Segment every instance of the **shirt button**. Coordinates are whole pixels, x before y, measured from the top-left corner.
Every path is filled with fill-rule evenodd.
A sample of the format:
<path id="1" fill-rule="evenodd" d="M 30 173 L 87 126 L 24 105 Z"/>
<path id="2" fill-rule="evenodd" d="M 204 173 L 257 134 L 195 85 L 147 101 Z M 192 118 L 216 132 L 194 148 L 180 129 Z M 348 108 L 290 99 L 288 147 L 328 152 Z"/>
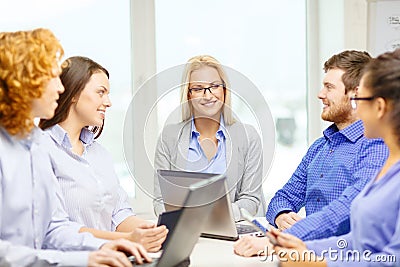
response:
<path id="1" fill-rule="evenodd" d="M 333 153 L 334 150 L 332 149 L 328 152 Z"/>
<path id="2" fill-rule="evenodd" d="M 38 215 L 39 212 L 38 209 L 34 209 L 34 214 L 37 215 Z"/>
<path id="3" fill-rule="evenodd" d="M 317 202 L 320 202 L 320 198 L 317 198 Z"/>
<path id="4" fill-rule="evenodd" d="M 323 178 L 323 174 L 322 175 L 321 173 L 320 178 Z"/>

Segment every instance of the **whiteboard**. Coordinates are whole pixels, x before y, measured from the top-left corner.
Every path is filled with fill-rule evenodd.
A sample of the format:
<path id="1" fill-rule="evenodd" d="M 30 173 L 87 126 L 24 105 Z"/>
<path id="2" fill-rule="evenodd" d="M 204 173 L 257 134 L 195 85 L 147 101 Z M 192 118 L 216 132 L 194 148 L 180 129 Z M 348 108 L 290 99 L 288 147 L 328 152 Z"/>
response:
<path id="1" fill-rule="evenodd" d="M 367 47 L 372 56 L 376 56 L 385 52 L 400 48 L 400 0 L 369 0 L 368 3 L 368 43 Z"/>

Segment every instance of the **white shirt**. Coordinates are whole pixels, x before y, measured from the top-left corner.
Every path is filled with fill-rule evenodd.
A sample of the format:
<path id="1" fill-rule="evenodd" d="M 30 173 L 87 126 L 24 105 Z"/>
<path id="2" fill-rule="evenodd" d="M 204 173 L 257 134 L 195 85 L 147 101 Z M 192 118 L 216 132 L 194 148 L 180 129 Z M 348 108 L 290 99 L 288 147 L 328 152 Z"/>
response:
<path id="1" fill-rule="evenodd" d="M 67 266 L 87 266 L 88 252 L 63 252 L 50 249 L 67 250 L 96 250 L 106 241 L 94 238 L 90 233 L 78 234 L 81 225 L 70 221 L 62 206 L 63 200 L 59 190 L 59 186 L 53 174 L 48 152 L 44 148 L 52 141 L 39 129 L 34 129 L 28 139 L 18 139 L 8 134 L 4 129 L 0 127 L 0 182 L 1 186 L 0 197 L 0 265 L 23 266 L 48 263 Z"/>

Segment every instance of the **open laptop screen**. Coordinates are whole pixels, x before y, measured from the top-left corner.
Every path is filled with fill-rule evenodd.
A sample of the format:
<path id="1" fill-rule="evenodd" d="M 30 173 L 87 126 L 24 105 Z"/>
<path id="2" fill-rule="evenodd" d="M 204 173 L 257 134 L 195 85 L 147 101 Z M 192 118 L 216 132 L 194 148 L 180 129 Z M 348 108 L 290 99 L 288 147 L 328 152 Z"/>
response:
<path id="1" fill-rule="evenodd" d="M 193 172 L 177 171 L 163 170 L 157 170 L 158 178 L 166 212 L 181 208 L 188 193 L 188 187 L 192 184 L 202 180 L 206 180 L 217 175 L 215 174 Z M 224 190 L 222 194 L 218 196 L 210 215 L 205 224 L 202 235 L 204 237 L 209 237 L 228 240 L 238 240 L 238 231 L 234 219 L 231 206 L 231 202 L 227 188 L 226 181 L 224 181 Z"/>

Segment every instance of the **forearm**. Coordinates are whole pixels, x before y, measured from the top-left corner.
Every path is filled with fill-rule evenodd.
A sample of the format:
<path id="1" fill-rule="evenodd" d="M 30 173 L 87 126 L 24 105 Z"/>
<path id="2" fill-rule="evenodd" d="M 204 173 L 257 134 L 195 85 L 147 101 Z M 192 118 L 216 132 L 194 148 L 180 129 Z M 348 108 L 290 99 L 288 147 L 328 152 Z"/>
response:
<path id="1" fill-rule="evenodd" d="M 144 223 L 148 223 L 148 222 L 136 216 L 129 216 L 117 226 L 116 231 L 119 232 L 131 232 L 135 229 L 140 225 Z"/>
<path id="2" fill-rule="evenodd" d="M 256 216 L 257 210 L 260 204 L 260 200 L 256 199 L 248 198 L 241 198 L 232 203 L 232 207 L 236 222 L 237 221 L 239 221 L 241 217 L 240 212 L 240 208 L 244 208 L 251 214 Z"/>
<path id="3" fill-rule="evenodd" d="M 105 231 L 92 228 L 82 227 L 79 231 L 80 233 L 85 232 L 91 233 L 91 234 L 97 238 L 109 240 L 114 240 L 124 238 L 124 239 L 128 239 L 128 234 L 123 232 L 119 232 Z"/>
<path id="4" fill-rule="evenodd" d="M 89 255 L 88 251 L 65 252 L 54 250 L 36 250 L 28 247 L 22 246 L 14 245 L 7 241 L 0 241 L 0 265 L 3 266 L 87 266 L 88 259 Z"/>

